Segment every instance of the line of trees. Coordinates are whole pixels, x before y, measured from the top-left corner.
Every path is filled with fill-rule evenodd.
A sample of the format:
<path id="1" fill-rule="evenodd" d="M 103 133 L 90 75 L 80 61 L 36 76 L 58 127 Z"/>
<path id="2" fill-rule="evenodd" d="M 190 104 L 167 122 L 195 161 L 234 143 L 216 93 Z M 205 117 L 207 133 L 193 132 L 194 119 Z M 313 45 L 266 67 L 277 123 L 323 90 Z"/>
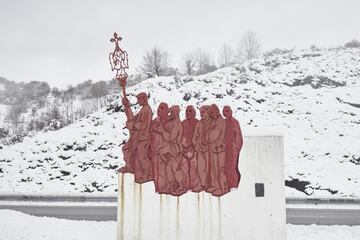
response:
<path id="1" fill-rule="evenodd" d="M 179 73 L 187 75 L 198 75 L 207 73 L 215 70 L 218 68 L 227 67 L 237 63 L 243 63 L 244 61 L 259 57 L 262 53 L 262 48 L 260 40 L 256 32 L 252 31 L 247 31 L 242 37 L 236 49 L 232 48 L 231 44 L 225 43 L 221 46 L 218 52 L 217 64 L 215 64 L 212 57 L 209 52 L 201 48 L 198 48 L 183 54 L 180 64 L 180 68 Z M 168 52 L 158 47 L 154 47 L 146 53 L 138 71 L 148 77 L 175 75 L 177 75 L 179 69 L 175 69 L 170 66 L 170 56 Z M 360 42 L 355 39 L 343 45 L 346 48 L 360 48 Z M 282 53 L 291 51 L 291 50 L 275 48 L 263 54 L 268 55 L 272 53 Z M 318 49 L 313 45 L 311 49 Z"/>
<path id="2" fill-rule="evenodd" d="M 198 75 L 207 73 L 215 70 L 219 67 L 226 67 L 238 63 L 242 63 L 243 61 L 258 57 L 261 53 L 261 46 L 260 41 L 256 33 L 252 31 L 248 31 L 243 36 L 236 51 L 228 43 L 224 43 L 218 53 L 218 62 L 216 66 L 209 52 L 201 48 L 195 49 L 184 54 L 182 57 L 180 65 L 180 73 L 188 75 Z M 148 77 L 176 75 L 178 71 L 170 66 L 170 56 L 168 52 L 158 47 L 153 47 L 151 50 L 147 51 L 139 68 L 139 72 L 140 72 Z"/>
<path id="3" fill-rule="evenodd" d="M 18 83 L 4 79 L 0 82 L 5 86 L 5 90 L 0 92 L 0 103 L 8 105 L 8 110 L 5 119 L 5 123 L 11 131 L 9 133 L 17 135 L 26 133 L 29 131 L 38 131 L 46 128 L 53 129 L 57 129 L 70 124 L 90 113 L 98 110 L 106 105 L 107 99 L 107 95 L 119 91 L 119 86 L 112 81 L 104 81 L 94 82 L 88 80 L 74 87 L 70 85 L 64 90 L 60 90 L 55 87 L 51 89 L 47 82 L 43 82 L 33 81 L 29 83 Z"/>

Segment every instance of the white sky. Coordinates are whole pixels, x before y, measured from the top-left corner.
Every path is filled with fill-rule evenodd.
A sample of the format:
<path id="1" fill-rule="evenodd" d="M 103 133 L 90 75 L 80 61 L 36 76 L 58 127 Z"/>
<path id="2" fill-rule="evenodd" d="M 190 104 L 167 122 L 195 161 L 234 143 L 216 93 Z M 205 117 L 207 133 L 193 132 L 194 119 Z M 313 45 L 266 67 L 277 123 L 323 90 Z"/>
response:
<path id="1" fill-rule="evenodd" d="M 215 61 L 221 45 L 226 42 L 236 47 L 241 39 L 241 35 L 248 30 L 256 31 L 265 50 L 276 47 L 283 48 L 306 48 L 313 44 L 326 47 L 337 46 L 356 38 L 360 40 L 360 1 L 356 0 L 207 0 L 130 0 L 123 1 L 90 0 L 0 0 L 0 76 L 17 81 L 26 81 L 36 80 L 49 82 L 51 86 L 64 87 L 69 84 L 75 84 L 88 79 L 99 80 L 107 80 L 113 77 L 108 60 L 108 53 L 113 50 L 113 45 L 109 40 L 115 30 L 124 38 L 121 47 L 129 52 L 130 72 L 135 70 L 140 62 L 144 53 L 156 44 L 171 53 L 173 66 L 178 66 L 183 53 L 198 47 L 202 47 L 212 53 Z"/>

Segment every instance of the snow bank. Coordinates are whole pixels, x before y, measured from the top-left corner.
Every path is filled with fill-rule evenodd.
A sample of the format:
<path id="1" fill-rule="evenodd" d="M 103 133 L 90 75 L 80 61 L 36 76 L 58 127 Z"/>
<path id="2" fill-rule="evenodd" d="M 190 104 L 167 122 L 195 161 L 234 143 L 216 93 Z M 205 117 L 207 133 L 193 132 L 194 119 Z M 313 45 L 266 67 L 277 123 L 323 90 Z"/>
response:
<path id="1" fill-rule="evenodd" d="M 10 210 L 0 210 L 0 240 L 39 240 L 43 239 L 50 240 L 65 240 L 69 239 L 76 240 L 113 240 L 116 236 L 116 222 L 106 222 L 84 221 L 67 220 L 44 217 L 37 217 Z M 316 225 L 304 226 L 287 224 L 287 240 L 294 240 L 356 240 L 360 239 L 360 226 L 320 226 Z"/>
<path id="2" fill-rule="evenodd" d="M 299 225 L 295 225 L 287 224 L 287 239 L 290 240 L 345 240 L 343 239 L 350 240 L 356 240 L 360 239 L 360 226 L 329 226 L 313 225 L 307 226 Z"/>
<path id="3" fill-rule="evenodd" d="M 0 210 L 0 240 L 39 240 L 43 239 L 50 240 L 62 240 L 66 239 L 79 240 L 84 240 L 115 239 L 116 235 L 116 223 L 114 222 L 77 221 L 43 217 L 37 217 L 14 211 L 6 210 Z"/>

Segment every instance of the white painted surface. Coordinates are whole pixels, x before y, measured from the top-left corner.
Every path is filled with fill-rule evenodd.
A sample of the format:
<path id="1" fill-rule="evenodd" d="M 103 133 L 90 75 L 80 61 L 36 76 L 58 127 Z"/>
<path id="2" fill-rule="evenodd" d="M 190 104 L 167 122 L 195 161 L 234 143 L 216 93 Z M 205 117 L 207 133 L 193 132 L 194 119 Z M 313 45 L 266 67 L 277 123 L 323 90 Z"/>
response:
<path id="1" fill-rule="evenodd" d="M 245 136 L 244 141 L 244 147 L 241 153 L 239 166 L 242 176 L 239 189 L 231 192 L 220 198 L 214 197 L 206 193 L 188 193 L 178 198 L 170 196 L 161 196 L 155 193 L 153 183 L 147 183 L 142 185 L 134 184 L 133 176 L 129 174 L 124 175 L 119 174 L 118 229 L 117 240 L 131 240 L 135 239 L 152 240 L 190 240 L 194 239 L 209 240 L 233 240 L 237 239 L 256 240 L 286 240 L 286 222 L 284 178 L 283 136 Z M 255 197 L 255 183 L 265 183 L 265 197 Z"/>

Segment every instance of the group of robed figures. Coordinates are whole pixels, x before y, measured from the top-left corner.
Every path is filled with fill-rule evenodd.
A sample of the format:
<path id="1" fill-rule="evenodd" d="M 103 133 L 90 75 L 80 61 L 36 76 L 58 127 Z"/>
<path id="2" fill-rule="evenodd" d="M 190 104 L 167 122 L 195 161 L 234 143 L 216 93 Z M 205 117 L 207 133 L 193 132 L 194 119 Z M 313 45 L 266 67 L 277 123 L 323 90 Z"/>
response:
<path id="1" fill-rule="evenodd" d="M 243 139 L 239 123 L 232 115 L 232 109 L 228 106 L 224 107 L 221 115 L 219 108 L 215 104 L 200 106 L 200 119 L 196 119 L 196 109 L 190 105 L 186 107 L 186 119 L 181 122 L 179 105 L 169 107 L 167 103 L 160 103 L 157 110 L 157 115 L 153 120 L 153 114 L 148 102 L 147 94 L 143 92 L 137 95 L 137 102 L 140 106 L 140 110 L 135 115 L 131 109 L 130 103 L 126 97 L 121 99 L 127 119 L 126 127 L 129 131 L 129 138 L 122 148 L 125 165 L 117 171 L 124 173 L 131 173 L 135 175 L 135 182 L 142 183 L 150 181 L 154 182 L 156 192 L 160 194 L 168 194 L 179 196 L 189 191 L 197 192 L 206 191 L 215 196 L 221 196 L 238 187 L 241 177 L 238 167 L 239 154 L 243 144 Z"/>

